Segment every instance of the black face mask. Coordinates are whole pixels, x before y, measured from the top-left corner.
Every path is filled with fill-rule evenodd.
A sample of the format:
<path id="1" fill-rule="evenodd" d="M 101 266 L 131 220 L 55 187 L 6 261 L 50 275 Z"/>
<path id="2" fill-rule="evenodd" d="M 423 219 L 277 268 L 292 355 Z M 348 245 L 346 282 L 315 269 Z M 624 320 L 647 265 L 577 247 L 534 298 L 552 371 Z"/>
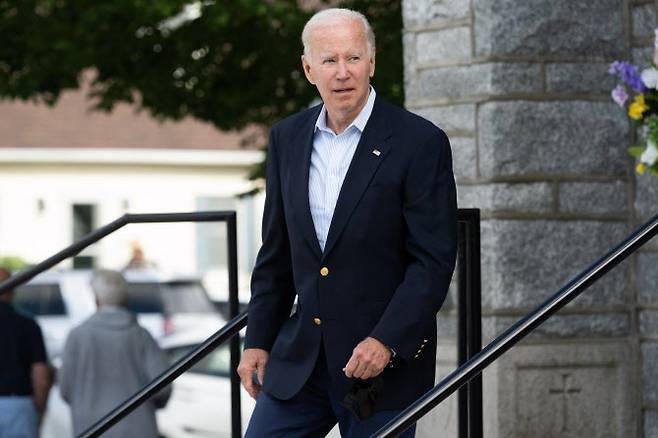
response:
<path id="1" fill-rule="evenodd" d="M 350 391 L 340 403 L 344 407 L 348 410 L 360 420 L 365 420 L 371 417 L 374 413 L 375 404 L 381 387 L 383 382 L 381 375 L 367 381 L 357 380 L 354 384 Z"/>

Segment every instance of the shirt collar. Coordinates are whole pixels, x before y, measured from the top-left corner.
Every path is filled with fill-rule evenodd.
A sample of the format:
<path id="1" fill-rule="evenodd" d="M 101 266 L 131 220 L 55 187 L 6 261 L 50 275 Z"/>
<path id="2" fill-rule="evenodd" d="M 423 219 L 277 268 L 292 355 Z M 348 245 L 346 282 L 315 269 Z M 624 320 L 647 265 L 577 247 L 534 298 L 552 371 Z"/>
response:
<path id="1" fill-rule="evenodd" d="M 370 92 L 366 103 L 358 115 L 345 130 L 346 131 L 353 126 L 359 130 L 359 132 L 363 132 L 371 114 L 373 109 L 376 95 L 374 88 L 370 85 Z M 326 106 L 323 104 L 319 115 L 315 124 L 315 131 L 319 130 L 334 133 L 332 129 L 327 126 L 326 121 Z"/>

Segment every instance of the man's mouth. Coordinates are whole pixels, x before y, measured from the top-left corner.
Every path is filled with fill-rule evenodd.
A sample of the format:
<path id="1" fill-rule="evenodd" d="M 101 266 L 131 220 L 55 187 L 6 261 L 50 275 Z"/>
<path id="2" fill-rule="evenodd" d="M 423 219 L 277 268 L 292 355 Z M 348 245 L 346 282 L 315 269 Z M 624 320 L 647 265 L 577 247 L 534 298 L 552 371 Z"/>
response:
<path id="1" fill-rule="evenodd" d="M 338 94 L 345 94 L 350 92 L 354 90 L 354 88 L 341 88 L 337 89 L 334 89 L 333 91 Z"/>

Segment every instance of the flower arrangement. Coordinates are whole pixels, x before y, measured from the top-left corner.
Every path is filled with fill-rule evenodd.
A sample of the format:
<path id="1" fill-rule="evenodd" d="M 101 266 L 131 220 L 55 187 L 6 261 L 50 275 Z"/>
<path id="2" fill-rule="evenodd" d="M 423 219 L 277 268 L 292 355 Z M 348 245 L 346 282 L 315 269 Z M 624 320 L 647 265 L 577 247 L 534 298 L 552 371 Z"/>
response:
<path id="1" fill-rule="evenodd" d="M 612 99 L 623 108 L 627 106 L 628 115 L 640 128 L 640 134 L 643 144 L 629 148 L 629 153 L 637 159 L 636 171 L 640 174 L 648 173 L 658 177 L 658 26 L 655 30 L 654 56 L 649 67 L 639 72 L 637 66 L 625 61 L 615 61 L 609 65 L 609 73 L 618 76 L 621 82 L 611 92 Z M 632 95 L 632 100 L 629 94 L 629 90 Z"/>

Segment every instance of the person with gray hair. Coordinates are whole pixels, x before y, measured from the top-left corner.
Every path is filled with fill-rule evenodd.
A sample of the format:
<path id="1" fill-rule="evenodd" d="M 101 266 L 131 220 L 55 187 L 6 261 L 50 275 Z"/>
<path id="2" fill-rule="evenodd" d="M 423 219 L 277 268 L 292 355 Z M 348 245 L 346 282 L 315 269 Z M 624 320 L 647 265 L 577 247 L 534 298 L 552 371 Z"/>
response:
<path id="1" fill-rule="evenodd" d="M 65 345 L 62 365 L 59 372 L 59 384 L 62 397 L 71 407 L 74 434 L 79 435 L 118 405 L 155 378 L 168 367 L 166 357 L 150 334 L 137 323 L 136 316 L 125 307 L 127 297 L 126 282 L 119 272 L 102 269 L 92 273 L 91 284 L 98 308 L 97 312 L 71 331 Z M 158 434 L 154 410 L 165 406 L 171 390 L 167 387 L 106 432 L 103 436 L 119 438 L 133 436 L 156 438 Z"/>
<path id="2" fill-rule="evenodd" d="M 304 57 L 308 60 L 312 58 L 311 43 L 311 36 L 314 30 L 320 27 L 343 21 L 358 21 L 361 25 L 366 37 L 367 51 L 369 57 L 374 57 L 376 48 L 375 35 L 369 22 L 365 16 L 358 11 L 346 9 L 333 8 L 321 11 L 313 15 L 304 26 L 301 37 L 303 46 Z"/>
<path id="3" fill-rule="evenodd" d="M 417 115 L 384 102 L 369 83 L 375 72 L 376 39 L 367 18 L 355 11 L 335 8 L 320 11 L 308 20 L 302 33 L 302 66 L 307 80 L 316 87 L 323 103 L 284 119 L 271 127 L 267 157 L 266 192 L 262 231 L 263 242 L 253 270 L 245 348 L 238 370 L 244 388 L 257 401 L 245 437 L 324 436 L 337 422 L 343 437 L 369 437 L 433 386 L 436 366 L 437 313 L 447 294 L 455 263 L 457 242 L 456 195 L 449 140 L 441 129 Z M 400 436 L 413 437 L 416 429 L 413 425 Z"/>
<path id="4" fill-rule="evenodd" d="M 125 279 L 119 272 L 102 269 L 94 272 L 90 281 L 91 287 L 97 302 L 97 306 L 106 305 L 117 306 L 124 307 L 127 300 L 127 292 Z"/>

